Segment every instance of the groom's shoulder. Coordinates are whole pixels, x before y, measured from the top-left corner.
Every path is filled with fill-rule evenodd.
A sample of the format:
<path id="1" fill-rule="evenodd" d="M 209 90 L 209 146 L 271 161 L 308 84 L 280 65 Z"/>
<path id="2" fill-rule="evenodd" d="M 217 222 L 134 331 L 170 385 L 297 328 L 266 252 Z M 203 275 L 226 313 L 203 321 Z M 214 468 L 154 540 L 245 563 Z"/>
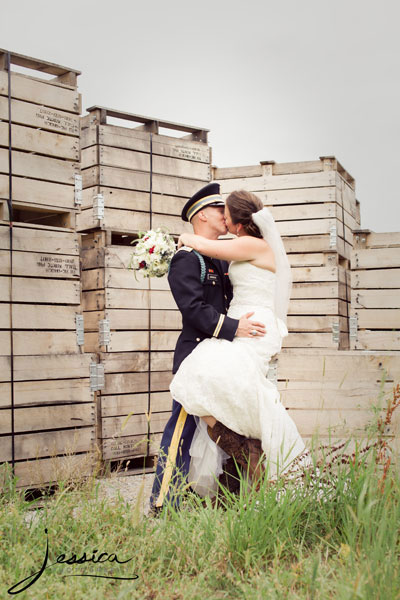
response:
<path id="1" fill-rule="evenodd" d="M 199 261 L 196 255 L 193 251 L 193 248 L 187 246 L 183 246 L 178 249 L 172 259 L 171 267 L 179 266 L 179 268 L 184 265 L 191 265 Z"/>

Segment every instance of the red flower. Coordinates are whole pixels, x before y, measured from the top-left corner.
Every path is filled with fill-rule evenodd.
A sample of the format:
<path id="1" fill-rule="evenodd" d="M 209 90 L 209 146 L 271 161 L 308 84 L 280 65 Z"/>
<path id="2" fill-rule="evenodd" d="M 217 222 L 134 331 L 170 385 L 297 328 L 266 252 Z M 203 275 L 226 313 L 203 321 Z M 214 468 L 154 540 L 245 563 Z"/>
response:
<path id="1" fill-rule="evenodd" d="M 149 239 L 149 236 L 147 236 L 143 238 L 143 241 L 147 241 L 145 240 Z"/>
<path id="2" fill-rule="evenodd" d="M 146 263 L 145 261 L 141 261 L 139 265 L 139 269 L 141 269 L 146 267 Z"/>
<path id="3" fill-rule="evenodd" d="M 152 254 L 154 252 L 155 246 L 151 247 L 149 250 L 149 254 Z"/>

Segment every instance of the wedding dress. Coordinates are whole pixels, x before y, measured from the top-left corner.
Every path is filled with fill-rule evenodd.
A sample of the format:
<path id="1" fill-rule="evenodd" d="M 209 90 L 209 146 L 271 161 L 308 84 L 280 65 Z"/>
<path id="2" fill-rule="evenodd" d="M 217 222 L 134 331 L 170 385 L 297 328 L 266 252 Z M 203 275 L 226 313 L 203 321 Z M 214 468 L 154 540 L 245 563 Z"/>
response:
<path id="1" fill-rule="evenodd" d="M 233 298 L 228 311 L 228 316 L 238 319 L 246 313 L 254 311 L 251 320 L 264 323 L 267 331 L 264 337 L 245 338 L 236 336 L 232 342 L 223 339 L 213 338 L 203 340 L 181 364 L 170 385 L 171 396 L 178 401 L 188 413 L 199 417 L 211 415 L 230 429 L 245 436 L 260 439 L 266 456 L 265 464 L 270 479 L 285 471 L 291 463 L 305 448 L 295 424 L 280 401 L 280 395 L 276 386 L 267 377 L 271 357 L 280 351 L 283 339 L 289 333 L 283 320 L 277 316 L 275 308 L 276 274 L 271 271 L 259 268 L 247 261 L 235 261 L 230 264 L 229 275 L 233 288 Z M 194 489 L 201 495 L 213 493 L 217 490 L 217 479 L 228 456 L 209 438 L 205 422 L 200 418 L 190 449 L 191 461 L 189 481 Z"/>

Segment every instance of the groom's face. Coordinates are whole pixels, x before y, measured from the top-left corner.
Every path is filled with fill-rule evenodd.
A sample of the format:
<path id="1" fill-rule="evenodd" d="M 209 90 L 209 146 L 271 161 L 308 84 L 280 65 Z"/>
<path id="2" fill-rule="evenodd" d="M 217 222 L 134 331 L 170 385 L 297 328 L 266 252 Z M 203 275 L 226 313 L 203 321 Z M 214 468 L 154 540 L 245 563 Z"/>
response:
<path id="1" fill-rule="evenodd" d="M 207 217 L 207 223 L 211 230 L 218 235 L 225 235 L 227 232 L 227 228 L 225 219 L 224 214 L 224 206 L 208 206 L 203 210 Z"/>

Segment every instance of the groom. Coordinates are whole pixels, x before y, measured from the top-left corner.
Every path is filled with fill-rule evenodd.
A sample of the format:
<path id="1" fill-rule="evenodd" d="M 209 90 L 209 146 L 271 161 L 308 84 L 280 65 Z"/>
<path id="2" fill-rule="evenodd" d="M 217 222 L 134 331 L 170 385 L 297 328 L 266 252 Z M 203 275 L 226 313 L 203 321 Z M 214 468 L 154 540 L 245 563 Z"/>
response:
<path id="1" fill-rule="evenodd" d="M 183 246 L 175 255 L 172 260 L 168 277 L 171 290 L 182 316 L 182 330 L 176 345 L 173 363 L 173 374 L 176 373 L 181 363 L 203 339 L 214 337 L 232 341 L 235 336 L 250 337 L 255 330 L 260 337 L 265 334 L 264 324 L 248 320 L 252 313 L 248 313 L 237 320 L 226 315 L 229 304 L 232 298 L 232 289 L 228 275 L 228 263 L 197 254 L 192 248 Z M 177 401 L 173 400 L 172 414 L 164 429 L 150 503 L 152 511 L 156 512 L 161 509 L 165 500 L 169 500 L 179 505 L 179 498 L 175 497 L 172 489 L 187 478 L 190 461 L 189 451 L 196 426 L 195 418 L 187 413 Z M 185 205 L 182 212 L 182 219 L 191 223 L 195 233 L 214 240 L 228 232 L 224 216 L 224 203 L 220 194 L 220 187 L 218 183 L 210 183 L 197 192 Z M 217 421 L 213 428 L 208 428 L 210 437 L 228 454 L 245 468 L 249 457 L 255 456 L 260 448 L 260 442 L 240 435 L 230 430 Z"/>

